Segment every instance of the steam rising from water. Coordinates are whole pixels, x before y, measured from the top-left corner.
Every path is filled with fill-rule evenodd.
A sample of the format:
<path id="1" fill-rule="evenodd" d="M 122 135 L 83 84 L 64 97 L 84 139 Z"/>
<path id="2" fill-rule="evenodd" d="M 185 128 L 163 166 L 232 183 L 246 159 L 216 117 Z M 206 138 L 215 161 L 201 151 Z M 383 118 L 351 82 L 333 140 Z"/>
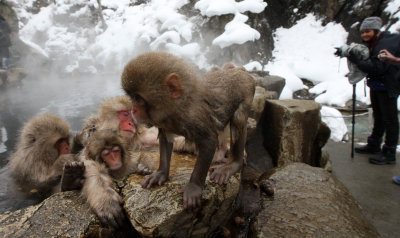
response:
<path id="1" fill-rule="evenodd" d="M 25 122 L 29 121 L 33 117 L 40 114 L 49 113 L 58 115 L 70 124 L 72 132 L 76 132 L 80 130 L 82 126 L 84 118 L 96 112 L 98 105 L 102 99 L 119 95 L 125 95 L 120 86 L 120 80 L 119 75 L 99 75 L 64 77 L 57 76 L 55 73 L 50 75 L 28 75 L 19 86 L 10 86 L 0 94 L 0 100 L 1 104 L 0 128 L 2 128 L 2 137 L 0 149 L 1 154 L 6 147 L 4 143 L 8 136 L 10 141 L 15 141 L 17 135 L 16 130 L 20 130 Z M 4 159 L 0 153 L 0 160 Z"/>

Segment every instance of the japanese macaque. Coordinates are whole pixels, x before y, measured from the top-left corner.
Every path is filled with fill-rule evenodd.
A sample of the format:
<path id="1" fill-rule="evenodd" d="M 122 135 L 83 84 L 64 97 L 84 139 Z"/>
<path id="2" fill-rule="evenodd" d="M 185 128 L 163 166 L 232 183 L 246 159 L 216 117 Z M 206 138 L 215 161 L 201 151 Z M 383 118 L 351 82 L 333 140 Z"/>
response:
<path id="1" fill-rule="evenodd" d="M 119 195 L 114 189 L 113 178 L 118 179 L 132 173 L 143 173 L 142 169 L 138 169 L 138 159 L 133 159 L 132 151 L 126 150 L 126 142 L 118 132 L 110 130 L 100 130 L 93 133 L 90 138 L 88 144 L 80 154 L 80 159 L 85 165 L 85 179 L 82 190 L 82 193 L 93 210 L 98 216 L 103 223 L 116 227 L 122 224 L 124 218 L 124 214 L 121 205 L 123 201 Z M 151 157 L 147 159 L 153 160 Z"/>
<path id="2" fill-rule="evenodd" d="M 208 73 L 202 78 L 198 78 L 193 69 L 181 59 L 169 53 L 152 52 L 141 55 L 130 61 L 125 67 L 121 77 L 121 83 L 123 88 L 133 101 L 133 115 L 139 123 L 150 123 L 159 128 L 160 152 L 160 162 L 158 170 L 154 173 L 145 177 L 141 182 L 142 188 L 149 188 L 154 185 L 163 185 L 169 177 L 170 162 L 173 143 L 173 134 L 181 135 L 190 141 L 194 142 L 199 151 L 195 165 L 190 180 L 183 190 L 183 205 L 185 209 L 200 206 L 202 189 L 209 169 L 210 171 L 210 179 L 219 184 L 227 183 L 229 177 L 239 171 L 243 164 L 244 149 L 247 135 L 247 129 L 246 125 L 255 90 L 255 82 L 252 76 L 242 67 L 233 67 L 229 66 L 223 69 L 215 69 Z M 211 167 L 210 166 L 218 145 L 218 134 L 223 132 L 229 122 L 230 128 L 230 156 L 227 163 Z"/>
<path id="3" fill-rule="evenodd" d="M 228 142 L 227 139 L 229 135 L 229 126 L 225 127 L 224 131 L 218 133 L 218 146 L 216 151 L 213 157 L 212 163 L 224 163 L 228 162 L 226 157 L 229 150 Z M 196 144 L 185 139 L 186 138 L 182 136 L 178 136 L 174 138 L 173 147 L 173 151 L 175 152 L 192 153 L 196 155 L 198 155 L 198 150 L 195 145 Z"/>
<path id="4" fill-rule="evenodd" d="M 46 197 L 58 191 L 79 188 L 80 184 L 80 180 L 83 174 L 82 167 L 75 171 L 75 166 L 80 164 L 76 160 L 74 155 L 70 154 L 69 140 L 70 132 L 69 125 L 62 119 L 56 115 L 44 114 L 35 117 L 25 124 L 19 136 L 18 142 L 15 153 L 11 156 L 9 164 L 12 176 L 19 188 L 25 192 L 42 197 Z M 64 168 L 66 171 L 64 178 L 63 176 Z"/>
<path id="5" fill-rule="evenodd" d="M 92 133 L 98 130 L 111 129 L 117 131 L 124 139 L 128 149 L 135 149 L 133 150 L 158 146 L 158 131 L 141 126 L 137 127 L 131 116 L 132 102 L 128 96 L 118 96 L 112 98 L 104 99 L 98 110 L 98 114 L 88 117 L 82 131 L 74 138 L 75 142 L 80 140 L 82 147 L 86 145 Z M 73 143 L 78 145 L 79 143 Z"/>

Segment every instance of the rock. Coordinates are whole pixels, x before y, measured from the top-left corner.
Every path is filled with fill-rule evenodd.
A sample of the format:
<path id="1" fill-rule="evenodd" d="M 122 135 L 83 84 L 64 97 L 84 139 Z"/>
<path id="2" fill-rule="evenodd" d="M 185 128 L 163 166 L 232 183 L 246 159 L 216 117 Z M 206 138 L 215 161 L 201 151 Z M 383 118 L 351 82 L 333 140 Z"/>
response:
<path id="1" fill-rule="evenodd" d="M 293 96 L 293 99 L 306 100 L 313 100 L 318 96 L 317 94 L 309 93 L 309 90 L 307 89 L 302 89 L 295 91 L 292 96 Z"/>
<path id="2" fill-rule="evenodd" d="M 285 79 L 281 77 L 277 76 L 273 76 L 269 75 L 269 72 L 265 71 L 251 71 L 250 73 L 253 75 L 256 81 L 256 85 L 262 87 L 268 91 L 276 92 L 277 96 L 276 98 L 269 98 L 272 99 L 278 99 L 285 85 Z"/>
<path id="3" fill-rule="evenodd" d="M 107 229 L 105 228 L 100 229 L 100 224 L 85 202 L 75 190 L 70 192 L 60 193 L 55 194 L 37 205 L 28 207 L 14 212 L 6 212 L 0 215 L 0 236 L 5 237 L 83 237 L 88 235 L 89 227 L 97 227 L 97 230 Z"/>
<path id="4" fill-rule="evenodd" d="M 368 111 L 369 105 L 360 101 L 356 100 L 355 109 L 358 112 L 363 112 Z M 345 103 L 345 107 L 341 110 L 352 111 L 353 110 L 353 99 L 349 100 Z"/>
<path id="5" fill-rule="evenodd" d="M 303 100 L 267 100 L 264 113 L 267 115 L 263 118 L 264 132 L 264 145 L 272 157 L 276 166 L 282 166 L 291 162 L 303 162 L 313 166 L 320 166 L 321 150 L 329 138 L 330 134 L 330 130 L 325 123 L 322 122 L 320 116 L 320 104 L 313 101 Z"/>
<path id="6" fill-rule="evenodd" d="M 132 175 L 127 179 L 125 187 L 121 190 L 125 202 L 124 206 L 130 220 L 134 228 L 139 232 L 142 237 L 206 237 L 209 235 L 229 217 L 234 201 L 239 189 L 240 179 L 240 174 L 231 177 L 228 184 L 220 186 L 213 183 L 207 178 L 203 191 L 202 200 L 202 207 L 193 211 L 185 211 L 183 208 L 183 200 L 182 195 L 178 191 L 185 186 L 189 179 L 192 172 L 195 161 L 195 156 L 174 154 L 171 160 L 170 180 L 162 186 L 156 186 L 150 189 L 142 189 L 139 183 L 143 176 L 138 175 Z"/>
<path id="7" fill-rule="evenodd" d="M 380 237 L 376 230 L 366 219 L 362 214 L 359 205 L 346 188 L 328 172 L 321 168 L 312 167 L 303 163 L 292 163 L 278 169 L 271 175 L 261 180 L 261 183 L 272 183 L 274 187 L 273 197 L 262 195 L 262 209 L 255 219 L 251 227 L 250 238 L 258 237 Z"/>

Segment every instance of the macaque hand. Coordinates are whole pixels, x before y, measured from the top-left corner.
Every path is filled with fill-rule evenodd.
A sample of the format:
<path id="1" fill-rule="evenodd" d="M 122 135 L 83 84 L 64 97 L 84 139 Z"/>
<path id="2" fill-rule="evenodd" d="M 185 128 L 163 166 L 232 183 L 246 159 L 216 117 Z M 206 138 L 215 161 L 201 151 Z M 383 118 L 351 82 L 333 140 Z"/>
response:
<path id="1" fill-rule="evenodd" d="M 152 188 L 150 187 L 154 184 L 158 184 L 160 186 L 164 184 L 167 181 L 168 177 L 166 173 L 160 170 L 150 175 L 146 175 L 142 181 L 140 183 L 143 189 L 144 188 Z"/>
<path id="2" fill-rule="evenodd" d="M 85 167 L 83 162 L 71 161 L 64 163 L 63 173 L 61 179 L 61 191 L 67 191 L 81 189 L 84 181 L 84 175 Z"/>
<path id="3" fill-rule="evenodd" d="M 214 166 L 209 169 L 210 173 L 211 173 L 210 176 L 211 181 L 221 185 L 223 184 L 227 184 L 228 181 L 230 177 L 231 176 L 240 170 L 240 166 L 238 163 L 232 162 L 231 163 Z"/>
<path id="4" fill-rule="evenodd" d="M 142 175 L 148 175 L 152 173 L 151 169 L 146 166 L 145 164 L 139 163 L 137 167 L 136 173 Z"/>
<path id="5" fill-rule="evenodd" d="M 111 188 L 108 188 L 102 199 L 99 198 L 96 205 L 92 207 L 94 211 L 102 223 L 109 225 L 115 228 L 122 227 L 125 217 L 121 206 L 123 203 L 123 201 L 119 194 Z"/>
<path id="6" fill-rule="evenodd" d="M 202 206 L 201 205 L 201 202 L 202 188 L 199 186 L 193 183 L 191 183 L 189 182 L 185 187 L 184 189 L 179 191 L 179 193 L 183 193 L 183 197 L 184 209 L 191 209 Z"/>

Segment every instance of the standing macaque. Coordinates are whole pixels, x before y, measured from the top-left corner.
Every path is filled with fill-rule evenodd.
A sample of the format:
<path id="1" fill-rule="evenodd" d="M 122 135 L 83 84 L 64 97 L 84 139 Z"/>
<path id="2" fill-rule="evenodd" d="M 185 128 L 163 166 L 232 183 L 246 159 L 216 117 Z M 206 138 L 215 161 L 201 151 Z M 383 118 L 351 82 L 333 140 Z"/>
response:
<path id="1" fill-rule="evenodd" d="M 235 68 L 229 66 L 223 69 L 213 70 L 205 75 L 202 79 L 198 78 L 193 69 L 181 59 L 169 53 L 157 52 L 143 54 L 129 62 L 125 67 L 121 77 L 121 83 L 123 88 L 133 101 L 133 115 L 139 123 L 150 123 L 159 128 L 160 152 L 160 162 L 158 170 L 154 173 L 145 177 L 141 182 L 142 188 L 149 188 L 155 184 L 161 185 L 165 183 L 169 176 L 170 163 L 174 134 L 183 136 L 190 141 L 194 142 L 199 151 L 195 165 L 189 182 L 183 190 L 183 204 L 185 209 L 200 206 L 202 190 L 210 167 L 210 179 L 219 184 L 227 183 L 229 177 L 239 171 L 243 163 L 244 150 L 247 133 L 246 125 L 255 90 L 255 82 L 252 76 L 242 67 Z M 218 145 L 218 134 L 223 132 L 229 122 L 231 137 L 230 156 L 227 163 L 211 167 L 210 166 Z"/>
<path id="2" fill-rule="evenodd" d="M 11 170 L 11 174 L 17 185 L 22 191 L 38 195 L 41 197 L 46 197 L 56 192 L 63 190 L 69 190 L 79 188 L 80 179 L 83 175 L 82 168 L 75 170 L 75 167 L 80 164 L 76 160 L 74 155 L 70 154 L 69 140 L 70 134 L 69 124 L 56 115 L 44 114 L 35 117 L 25 124 L 19 136 L 18 142 L 15 153 L 11 155 L 9 164 Z M 64 169 L 66 173 L 63 178 Z"/>
<path id="3" fill-rule="evenodd" d="M 226 163 L 227 161 L 226 156 L 229 150 L 227 139 L 229 135 L 229 128 L 230 127 L 226 126 L 223 132 L 219 132 L 218 135 L 218 146 L 213 158 L 212 163 Z M 193 153 L 193 154 L 198 155 L 198 150 L 193 142 L 191 142 L 185 139 L 186 138 L 182 136 L 178 136 L 174 138 L 173 146 L 173 150 L 174 152 L 178 152 Z"/>
<path id="4" fill-rule="evenodd" d="M 103 223 L 116 227 L 122 224 L 124 218 L 124 214 L 121 205 L 123 201 L 119 195 L 114 189 L 114 185 L 113 178 L 118 179 L 132 173 L 143 173 L 143 171 L 138 169 L 137 159 L 133 159 L 133 155 L 130 155 L 131 151 L 126 149 L 126 142 L 118 132 L 109 129 L 107 130 L 100 130 L 93 133 L 92 134 L 87 145 L 80 154 L 80 161 L 83 161 L 85 168 L 85 179 L 82 190 L 82 193 L 93 210 L 98 216 Z"/>

